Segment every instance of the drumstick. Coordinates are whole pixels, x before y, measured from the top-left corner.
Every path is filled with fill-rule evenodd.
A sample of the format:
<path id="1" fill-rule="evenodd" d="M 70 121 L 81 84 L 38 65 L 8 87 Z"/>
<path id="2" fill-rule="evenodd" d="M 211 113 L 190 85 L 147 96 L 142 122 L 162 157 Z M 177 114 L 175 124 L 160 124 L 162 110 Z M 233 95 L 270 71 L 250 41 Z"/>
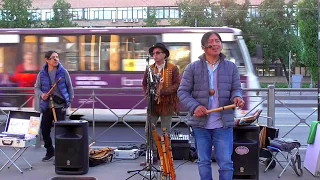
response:
<path id="1" fill-rule="evenodd" d="M 219 112 L 225 110 L 232 109 L 236 107 L 236 105 L 234 104 L 226 106 L 225 106 L 213 109 L 209 110 L 207 110 L 207 114 L 215 112 Z"/>
<path id="2" fill-rule="evenodd" d="M 61 76 L 57 81 L 52 87 L 47 94 L 48 95 L 50 95 L 55 88 L 56 88 L 57 84 L 61 81 Z"/>
<path id="3" fill-rule="evenodd" d="M 231 109 L 236 107 L 237 106 L 233 104 L 231 105 L 225 106 L 213 109 L 209 110 L 206 111 L 207 115 L 208 114 L 216 112 L 219 112 L 225 110 Z M 194 115 L 195 117 L 195 114 Z"/>

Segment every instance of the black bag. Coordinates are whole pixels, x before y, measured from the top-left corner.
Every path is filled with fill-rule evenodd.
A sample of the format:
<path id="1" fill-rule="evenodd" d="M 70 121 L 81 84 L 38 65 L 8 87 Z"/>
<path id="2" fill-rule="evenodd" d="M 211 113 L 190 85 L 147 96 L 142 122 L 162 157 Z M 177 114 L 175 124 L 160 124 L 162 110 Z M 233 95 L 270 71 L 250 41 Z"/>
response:
<path id="1" fill-rule="evenodd" d="M 56 95 L 52 95 L 52 98 L 55 103 L 60 104 L 58 105 L 65 104 L 66 103 L 64 99 Z"/>
<path id="2" fill-rule="evenodd" d="M 299 141 L 288 138 L 276 138 L 272 140 L 270 140 L 270 146 L 276 147 L 277 148 L 281 150 L 282 151 L 289 152 L 295 148 L 299 148 L 301 145 Z"/>

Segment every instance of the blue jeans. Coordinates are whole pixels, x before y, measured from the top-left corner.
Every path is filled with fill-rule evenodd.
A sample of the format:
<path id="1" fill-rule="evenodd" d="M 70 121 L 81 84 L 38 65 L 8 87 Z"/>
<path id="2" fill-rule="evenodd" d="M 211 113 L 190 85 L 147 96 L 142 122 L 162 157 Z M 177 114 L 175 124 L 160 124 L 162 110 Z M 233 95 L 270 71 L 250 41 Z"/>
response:
<path id="1" fill-rule="evenodd" d="M 212 144 L 214 147 L 215 158 L 219 168 L 219 180 L 232 180 L 233 176 L 233 162 L 231 158 L 233 151 L 233 128 L 203 129 L 205 128 L 192 128 L 193 130 L 198 157 L 198 167 L 199 173 L 201 180 L 212 180 L 212 169 L 211 165 L 212 149 Z"/>

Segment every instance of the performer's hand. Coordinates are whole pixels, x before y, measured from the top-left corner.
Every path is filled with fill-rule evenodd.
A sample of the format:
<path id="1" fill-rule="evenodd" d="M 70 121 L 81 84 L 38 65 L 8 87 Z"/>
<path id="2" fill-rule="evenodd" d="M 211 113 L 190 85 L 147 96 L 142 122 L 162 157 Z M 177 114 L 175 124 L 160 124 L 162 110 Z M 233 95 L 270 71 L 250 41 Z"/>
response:
<path id="1" fill-rule="evenodd" d="M 42 100 L 47 100 L 49 96 L 47 95 L 49 94 L 42 94 L 41 96 Z"/>
<path id="2" fill-rule="evenodd" d="M 195 109 L 194 114 L 196 117 L 200 117 L 208 115 L 207 114 L 207 109 L 203 106 L 201 105 L 199 106 Z"/>
<path id="3" fill-rule="evenodd" d="M 235 97 L 234 99 L 234 103 L 238 108 L 242 109 L 244 107 L 245 103 L 240 97 Z"/>

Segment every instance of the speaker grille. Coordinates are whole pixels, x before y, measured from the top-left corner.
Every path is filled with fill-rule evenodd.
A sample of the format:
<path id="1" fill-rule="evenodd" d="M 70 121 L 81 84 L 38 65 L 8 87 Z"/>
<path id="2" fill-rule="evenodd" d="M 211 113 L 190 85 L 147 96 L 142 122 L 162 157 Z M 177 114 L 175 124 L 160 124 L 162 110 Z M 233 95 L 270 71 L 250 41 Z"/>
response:
<path id="1" fill-rule="evenodd" d="M 80 139 L 56 139 L 56 143 L 57 143 L 55 152 L 56 166 L 59 167 L 66 167 L 75 168 L 82 167 L 86 157 L 83 151 L 83 141 Z"/>

